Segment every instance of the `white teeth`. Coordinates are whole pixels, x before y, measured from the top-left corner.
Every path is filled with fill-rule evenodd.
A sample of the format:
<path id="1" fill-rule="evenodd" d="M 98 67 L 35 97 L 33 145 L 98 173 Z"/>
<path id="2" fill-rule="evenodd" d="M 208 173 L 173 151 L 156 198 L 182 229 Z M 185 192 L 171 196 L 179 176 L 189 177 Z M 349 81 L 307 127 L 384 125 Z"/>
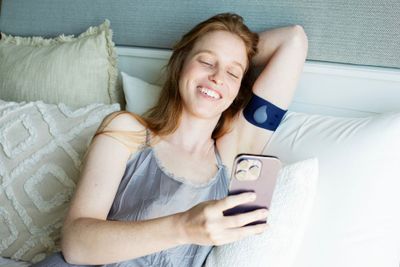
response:
<path id="1" fill-rule="evenodd" d="M 201 86 L 200 91 L 203 93 L 211 97 L 216 99 L 220 99 L 219 93 L 218 95 L 216 92 L 215 92 L 206 88 L 202 87 Z"/>

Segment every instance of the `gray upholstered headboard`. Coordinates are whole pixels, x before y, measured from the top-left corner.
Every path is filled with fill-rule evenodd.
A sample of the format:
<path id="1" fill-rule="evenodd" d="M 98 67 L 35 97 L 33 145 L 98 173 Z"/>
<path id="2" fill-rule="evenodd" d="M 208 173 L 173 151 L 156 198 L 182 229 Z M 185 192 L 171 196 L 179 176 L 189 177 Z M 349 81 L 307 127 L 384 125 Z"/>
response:
<path id="1" fill-rule="evenodd" d="M 164 48 L 168 48 L 186 31 L 198 22 L 220 12 L 235 12 L 243 16 L 252 30 L 259 31 L 264 29 L 292 24 L 301 24 L 305 29 L 309 38 L 309 49 L 308 60 L 336 62 L 352 64 L 400 68 L 400 1 L 396 0 L 329 0 L 272 0 L 268 1 L 258 0 L 204 0 L 200 1 L 188 0 L 173 1 L 169 0 L 67 0 L 3 0 L 0 18 L 0 31 L 10 34 L 26 36 L 38 35 L 51 37 L 61 33 L 76 34 L 85 30 L 88 26 L 100 24 L 106 17 L 110 20 L 114 35 L 114 41 L 118 45 Z"/>

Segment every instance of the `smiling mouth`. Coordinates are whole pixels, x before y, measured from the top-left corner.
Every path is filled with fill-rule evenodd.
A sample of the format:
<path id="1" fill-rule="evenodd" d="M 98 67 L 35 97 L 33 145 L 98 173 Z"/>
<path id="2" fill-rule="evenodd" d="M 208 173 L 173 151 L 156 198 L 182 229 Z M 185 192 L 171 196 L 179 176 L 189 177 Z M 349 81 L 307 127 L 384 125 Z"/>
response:
<path id="1" fill-rule="evenodd" d="M 201 93 L 205 95 L 214 99 L 220 99 L 221 97 L 216 91 L 212 90 L 209 89 L 201 86 L 196 87 L 199 89 Z"/>

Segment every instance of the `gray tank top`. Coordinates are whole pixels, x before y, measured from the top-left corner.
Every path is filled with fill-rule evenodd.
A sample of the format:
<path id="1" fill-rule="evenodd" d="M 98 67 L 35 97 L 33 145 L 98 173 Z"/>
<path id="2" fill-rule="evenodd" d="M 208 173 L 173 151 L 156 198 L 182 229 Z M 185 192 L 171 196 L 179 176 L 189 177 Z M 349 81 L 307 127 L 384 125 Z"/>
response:
<path id="1" fill-rule="evenodd" d="M 137 221 L 150 219 L 185 211 L 202 202 L 210 200 L 223 199 L 228 193 L 229 179 L 226 168 L 222 163 L 220 156 L 215 145 L 214 146 L 217 162 L 218 171 L 214 177 L 206 183 L 202 184 L 194 184 L 180 177 L 176 177 L 165 169 L 161 164 L 149 143 L 149 134 L 146 134 L 146 143 L 136 152 L 131 155 L 129 159 L 115 198 L 107 218 L 111 220 L 128 221 Z M 132 267 L 141 266 L 154 266 L 171 267 L 180 266 L 201 267 L 208 255 L 212 247 L 189 244 L 179 246 L 138 258 L 104 266 L 128 266 Z"/>

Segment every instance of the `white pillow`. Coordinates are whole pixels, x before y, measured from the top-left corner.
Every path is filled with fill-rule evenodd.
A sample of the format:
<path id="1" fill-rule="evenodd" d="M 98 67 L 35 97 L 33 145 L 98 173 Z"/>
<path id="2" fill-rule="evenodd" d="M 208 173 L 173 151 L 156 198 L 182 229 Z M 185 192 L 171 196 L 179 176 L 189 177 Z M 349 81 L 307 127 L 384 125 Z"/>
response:
<path id="1" fill-rule="evenodd" d="M 263 234 L 251 236 L 233 243 L 214 247 L 206 260 L 205 267 L 216 267 L 247 266 L 290 267 L 299 249 L 312 207 L 317 186 L 318 170 L 318 163 L 317 159 L 310 159 L 286 166 L 282 169 L 279 175 L 274 193 L 268 218 L 267 217 L 269 227 Z"/>
<path id="2" fill-rule="evenodd" d="M 125 96 L 126 104 L 126 110 L 141 115 L 156 104 L 162 88 L 156 85 L 150 84 L 138 78 L 130 76 L 122 71 L 121 73 L 123 84 L 123 88 Z"/>
<path id="3" fill-rule="evenodd" d="M 288 163 L 311 157 L 319 157 L 319 180 L 316 200 L 300 251 L 295 262 L 295 267 L 378 267 L 399 267 L 400 255 L 400 114 L 384 114 L 363 118 L 345 118 L 289 112 L 273 136 L 265 153 L 275 155 Z"/>
<path id="4" fill-rule="evenodd" d="M 62 104 L 58 105 L 46 104 L 42 102 L 17 103 L 0 101 L 0 238 L 0 256 L 31 262 L 41 261 L 47 254 L 59 249 L 60 231 L 69 200 L 72 194 L 79 176 L 81 159 L 93 135 L 105 116 L 112 112 L 119 110 L 119 105 L 92 104 L 79 109 L 72 109 Z"/>

